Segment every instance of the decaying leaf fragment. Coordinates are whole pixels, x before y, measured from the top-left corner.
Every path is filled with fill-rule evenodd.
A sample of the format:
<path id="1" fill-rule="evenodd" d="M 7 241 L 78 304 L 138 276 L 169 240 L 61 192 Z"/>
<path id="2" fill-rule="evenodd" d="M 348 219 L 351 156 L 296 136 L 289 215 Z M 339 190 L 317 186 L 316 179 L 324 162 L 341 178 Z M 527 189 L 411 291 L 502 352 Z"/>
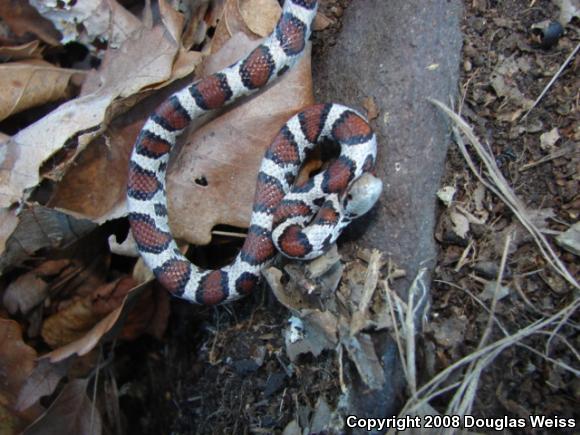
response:
<path id="1" fill-rule="evenodd" d="M 196 244 L 207 244 L 211 239 L 211 230 L 215 225 L 224 224 L 240 228 L 248 227 L 258 169 L 265 151 L 278 131 L 287 120 L 300 109 L 313 103 L 313 97 L 309 55 L 308 51 L 295 67 L 266 89 L 188 135 L 180 153 L 168 170 L 167 183 L 170 226 L 174 237 Z M 240 53 L 246 53 L 257 44 L 243 35 L 235 35 L 222 49 L 205 64 L 204 75 L 218 71 L 240 57 Z"/>
<path id="2" fill-rule="evenodd" d="M 580 256 L 580 222 L 577 222 L 569 228 L 565 232 L 561 234 L 556 237 L 556 243 L 568 251 L 576 255 L 576 256 Z"/>
<path id="3" fill-rule="evenodd" d="M 15 407 L 19 412 L 25 410 L 36 404 L 43 397 L 52 394 L 61 380 L 66 374 L 70 364 L 69 360 L 53 364 L 49 360 L 41 358 L 37 362 L 36 366 L 26 380 L 20 390 Z"/>
<path id="4" fill-rule="evenodd" d="M 21 211 L 17 218 L 13 209 L 0 209 L 0 219 L 6 219 L 0 222 L 0 240 L 5 239 L 5 250 L 0 249 L 0 273 L 10 267 L 16 266 L 39 250 L 45 248 L 54 249 L 66 246 L 77 241 L 97 226 L 87 220 L 75 219 L 63 213 L 42 206 L 34 206 Z"/>
<path id="5" fill-rule="evenodd" d="M 8 26 L 14 34 L 23 39 L 31 34 L 35 35 L 43 41 L 51 45 L 56 46 L 60 37 L 59 33 L 50 22 L 50 21 L 40 15 L 38 11 L 27 1 L 17 0 L 4 0 L 0 2 L 0 17 Z"/>
<path id="6" fill-rule="evenodd" d="M 282 272 L 273 267 L 263 272 L 277 299 L 295 314 L 286 333 L 286 351 L 291 360 L 295 360 L 300 354 L 311 353 L 316 356 L 326 349 L 335 350 L 339 345 L 345 348 L 350 359 L 354 362 L 361 377 L 367 386 L 372 389 L 380 389 L 385 381 L 383 370 L 367 329 L 378 330 L 390 327 L 392 323 L 387 313 L 384 298 L 377 302 L 375 295 L 380 275 L 380 270 L 385 264 L 378 252 L 371 252 L 367 267 L 355 261 L 346 268 L 340 267 L 337 279 L 327 279 L 327 275 L 336 273 L 336 264 L 341 262 L 335 247 L 330 252 L 311 262 L 307 262 L 295 270 L 284 267 L 291 279 L 286 285 L 281 282 Z M 338 283 L 345 270 L 342 283 Z M 302 273 L 296 270 L 302 266 Z"/>

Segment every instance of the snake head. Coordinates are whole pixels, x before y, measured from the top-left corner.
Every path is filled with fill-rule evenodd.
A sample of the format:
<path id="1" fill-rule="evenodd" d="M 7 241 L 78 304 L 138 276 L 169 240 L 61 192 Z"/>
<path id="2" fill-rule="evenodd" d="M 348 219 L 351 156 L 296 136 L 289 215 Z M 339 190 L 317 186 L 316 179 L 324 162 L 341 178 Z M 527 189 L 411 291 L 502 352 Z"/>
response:
<path id="1" fill-rule="evenodd" d="M 383 186 L 382 180 L 367 172 L 365 172 L 357 179 L 352 183 L 346 194 L 343 198 L 342 203 L 343 208 L 347 215 L 352 219 L 358 218 L 366 213 L 374 206 L 381 194 Z"/>

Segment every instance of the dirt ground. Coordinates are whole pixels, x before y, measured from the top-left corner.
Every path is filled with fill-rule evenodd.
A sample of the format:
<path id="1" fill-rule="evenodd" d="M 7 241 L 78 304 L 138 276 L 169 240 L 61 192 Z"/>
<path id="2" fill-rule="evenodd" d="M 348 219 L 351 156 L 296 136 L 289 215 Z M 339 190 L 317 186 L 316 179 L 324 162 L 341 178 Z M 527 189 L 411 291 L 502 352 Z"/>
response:
<path id="1" fill-rule="evenodd" d="M 575 57 L 524 121 L 521 115 L 540 94 L 578 44 L 578 22 L 567 27 L 564 35 L 550 43 L 533 28 L 541 22 L 557 20 L 559 11 L 554 2 L 544 1 L 467 2 L 463 28 L 465 33 L 461 90 L 463 114 L 484 144 L 489 146 L 502 173 L 527 208 L 538 212 L 537 223 L 544 231 L 565 231 L 578 220 L 580 205 L 578 186 L 579 153 L 578 74 L 579 58 Z M 431 328 L 434 340 L 437 364 L 443 366 L 474 349 L 483 334 L 489 316 L 476 301 L 476 296 L 490 304 L 489 282 L 497 276 L 505 235 L 514 230 L 515 216 L 505 204 L 487 191 L 477 198 L 479 188 L 457 148 L 452 147 L 443 186 L 457 186 L 457 202 L 472 211 L 485 210 L 486 224 L 471 224 L 469 236 L 458 239 L 447 232 L 441 218 L 437 236 L 441 248 L 432 289 L 433 303 Z M 564 365 L 577 368 L 578 332 L 578 310 L 559 325 L 548 328 L 553 332 L 533 334 L 518 345 L 507 348 L 482 372 L 473 412 L 483 417 L 509 416 L 526 418 L 530 415 L 555 415 L 579 418 L 580 381 L 575 370 L 565 370 Z M 551 268 L 529 237 L 517 233 L 510 245 L 503 281 L 506 291 L 495 307 L 497 324 L 489 340 L 501 339 L 504 333 L 498 327 L 510 334 L 525 328 L 542 316 L 549 316 L 578 299 L 578 292 Z M 555 244 L 554 249 L 573 276 L 578 277 L 578 257 Z M 553 146 L 547 139 L 549 131 L 557 131 L 559 137 Z M 455 331 L 451 336 L 443 336 L 442 331 Z"/>

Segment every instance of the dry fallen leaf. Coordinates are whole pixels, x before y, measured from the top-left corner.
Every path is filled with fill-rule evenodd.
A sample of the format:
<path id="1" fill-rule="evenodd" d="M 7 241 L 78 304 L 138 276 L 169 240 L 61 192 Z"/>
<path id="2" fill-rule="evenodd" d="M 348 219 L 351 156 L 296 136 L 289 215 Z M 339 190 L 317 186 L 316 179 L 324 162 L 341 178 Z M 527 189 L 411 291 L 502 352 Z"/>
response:
<path id="1" fill-rule="evenodd" d="M 40 48 L 40 42 L 37 40 L 27 43 L 23 44 L 14 46 L 4 46 L 0 47 L 0 59 L 9 61 L 29 59 L 41 59 L 42 48 Z"/>
<path id="2" fill-rule="evenodd" d="M 363 99 L 362 105 L 366 112 L 367 120 L 371 121 L 377 118 L 379 114 L 379 108 L 376 101 L 374 97 L 370 96 Z"/>
<path id="3" fill-rule="evenodd" d="M 165 0 L 159 0 L 159 11 L 163 22 L 176 43 L 179 45 L 184 24 L 185 18 L 182 14 L 177 11 Z"/>
<path id="4" fill-rule="evenodd" d="M 540 135 L 540 146 L 544 151 L 549 152 L 553 149 L 556 143 L 560 139 L 560 135 L 557 126 L 551 130 Z"/>
<path id="5" fill-rule="evenodd" d="M 580 256 L 580 222 L 577 222 L 571 226 L 564 232 L 557 236 L 555 240 L 558 245 L 577 256 Z"/>
<path id="6" fill-rule="evenodd" d="M 0 211 L 0 218 L 6 217 L 6 221 L 0 220 L 0 228 L 3 232 L 5 224 L 8 230 L 13 229 L 10 235 L 2 233 L 2 237 L 6 237 L 5 250 L 0 252 L 0 273 L 7 268 L 18 265 L 42 248 L 54 249 L 66 246 L 78 240 L 95 228 L 95 224 L 85 220 L 78 220 L 57 211 L 44 207 L 36 206 L 21 211 L 18 218 L 14 217 L 10 209 L 6 214 L 5 210 Z M 16 220 L 17 225 L 13 226 Z"/>
<path id="7" fill-rule="evenodd" d="M 348 336 L 342 337 L 341 342 L 347 350 L 350 359 L 355 363 L 357 370 L 363 381 L 370 389 L 379 389 L 383 387 L 386 381 L 383 367 L 377 354 L 370 334 L 363 333 L 359 333 L 354 336 Z"/>
<path id="8" fill-rule="evenodd" d="M 73 434 L 102 434 L 102 424 L 99 412 L 89 398 L 87 394 L 87 389 L 90 379 L 75 379 L 66 384 L 62 391 L 44 414 L 24 431 L 24 435 L 50 435 Z"/>
<path id="9" fill-rule="evenodd" d="M 123 215 L 125 211 L 126 181 L 129 153 L 133 140 L 141 125 L 133 124 L 121 131 L 116 125 L 108 128 L 102 135 L 97 138 L 76 158 L 74 166 L 71 166 L 56 187 L 53 195 L 47 206 L 100 222 L 102 217 L 107 215 L 110 219 Z M 79 192 L 88 192 L 80 195 Z"/>
<path id="10" fill-rule="evenodd" d="M 37 355 L 34 349 L 23 342 L 21 329 L 18 323 L 12 320 L 4 319 L 0 319 L 0 386 L 0 405 L 5 406 L 14 407 L 21 388 L 33 370 Z"/>
<path id="11" fill-rule="evenodd" d="M 218 118 L 189 134 L 186 142 L 168 172 L 168 199 L 170 223 L 174 237 L 196 244 L 207 244 L 211 239 L 211 229 L 218 224 L 225 224 L 237 227 L 248 227 L 258 169 L 264 153 L 275 135 L 284 123 L 301 108 L 313 103 L 309 49 L 295 67 L 279 80 L 253 98 L 244 101 Z M 246 52 L 255 45 L 242 35 L 237 35 L 220 50 L 221 57 L 214 56 L 204 72 L 208 74 L 222 68 L 238 58 L 240 52 Z"/>
<path id="12" fill-rule="evenodd" d="M 42 358 L 46 358 L 53 362 L 62 361 L 75 354 L 81 356 L 85 355 L 93 349 L 102 340 L 112 337 L 118 337 L 121 330 L 125 324 L 127 317 L 139 302 L 143 295 L 150 287 L 151 283 L 146 283 L 131 290 L 127 295 L 120 306 L 115 309 L 97 323 L 87 332 L 79 338 L 42 356 Z M 77 310 L 82 312 L 82 309 Z"/>
<path id="13" fill-rule="evenodd" d="M 48 296 L 49 286 L 49 278 L 60 274 L 71 262 L 66 259 L 60 260 L 50 260 L 43 263 L 38 267 L 33 270 L 22 275 L 9 283 L 3 296 L 3 304 L 10 314 L 20 313 L 26 314 L 32 309 L 41 303 Z"/>
<path id="14" fill-rule="evenodd" d="M 52 348 L 63 346 L 85 335 L 103 316 L 94 312 L 92 309 L 91 301 L 86 298 L 80 298 L 46 319 L 42 326 L 41 335 L 45 342 Z"/>
<path id="15" fill-rule="evenodd" d="M 273 31 L 281 13 L 281 8 L 277 1 L 273 0 L 240 0 L 239 5 L 240 13 L 244 20 L 246 25 L 252 32 L 261 37 L 265 37 Z"/>
<path id="16" fill-rule="evenodd" d="M 291 361 L 295 361 L 299 355 L 309 353 L 315 356 L 319 355 L 325 350 L 335 349 L 337 344 L 337 320 L 335 316 L 328 311 L 323 312 L 314 309 L 308 316 L 303 319 L 296 318 L 294 317 L 290 319 L 291 324 L 289 329 L 285 331 L 285 349 L 287 354 Z M 297 325 L 301 333 L 297 334 L 293 334 L 293 330 Z"/>
<path id="17" fill-rule="evenodd" d="M 449 210 L 449 216 L 452 223 L 452 229 L 459 238 L 465 240 L 467 237 L 467 233 L 469 232 L 470 226 L 468 218 L 462 213 L 454 209 Z"/>
<path id="18" fill-rule="evenodd" d="M 36 9 L 27 2 L 19 0 L 4 0 L 0 2 L 0 17 L 16 35 L 24 39 L 29 33 L 37 35 L 43 41 L 51 45 L 58 45 L 60 37 L 59 33 L 48 20 L 40 15 Z"/>
<path id="19" fill-rule="evenodd" d="M 225 4 L 223 6 L 223 11 L 217 24 L 215 32 L 211 42 L 211 53 L 214 54 L 218 52 L 223 46 L 227 42 L 235 35 L 242 33 L 250 36 L 253 32 L 247 26 L 238 6 L 238 0 L 225 0 Z"/>
<path id="20" fill-rule="evenodd" d="M 88 96 L 92 94 L 120 97 L 129 97 L 146 88 L 161 84 L 166 85 L 168 81 L 175 79 L 172 75 L 174 62 L 179 52 L 179 47 L 164 26 L 159 25 L 149 29 L 143 26 L 133 33 L 118 50 L 111 49 L 107 51 L 100 69 L 90 74 L 83 85 L 81 96 Z"/>
<path id="21" fill-rule="evenodd" d="M 170 295 L 163 287 L 152 285 L 150 290 L 137 299 L 135 308 L 128 312 L 127 319 L 122 329 L 117 338 L 124 340 L 133 340 L 145 334 L 149 334 L 161 340 L 166 330 L 170 313 Z"/>
<path id="22" fill-rule="evenodd" d="M 110 235 L 108 239 L 109 247 L 110 252 L 114 254 L 129 257 L 133 257 L 138 258 L 139 254 L 136 242 L 130 231 L 126 238 L 120 244 L 117 240 L 117 237 L 114 235 Z"/>
<path id="23" fill-rule="evenodd" d="M 364 383 L 371 389 L 381 388 L 385 381 L 384 372 L 369 334 L 361 332 L 371 329 L 384 329 L 392 326 L 392 321 L 381 313 L 388 312 L 383 298 L 373 297 L 378 286 L 381 268 L 386 264 L 377 250 L 370 254 L 367 267 L 358 261 L 347 263 L 345 274 L 336 250 L 324 262 L 319 259 L 306 263 L 302 270 L 290 270 L 291 263 L 284 267 L 289 277 L 288 283 L 282 284 L 282 272 L 273 266 L 262 272 L 277 299 L 294 313 L 289 326 L 285 333 L 285 347 L 287 355 L 293 361 L 301 354 L 310 353 L 316 356 L 326 349 L 335 349 L 342 344 L 347 351 L 348 357 L 354 362 Z M 332 282 L 332 286 L 325 292 L 324 286 L 320 284 L 325 275 L 331 275 L 336 265 L 340 265 L 338 276 L 343 275 L 342 283 L 337 290 L 338 280 Z"/>
<path id="24" fill-rule="evenodd" d="M 135 30 L 141 25 L 140 21 L 132 14 L 125 9 L 114 0 L 90 0 L 63 2 L 50 2 L 38 0 L 31 0 L 31 2 L 46 19 L 50 20 L 53 24 L 63 35 L 61 41 L 64 44 L 75 41 L 89 47 L 96 41 L 107 41 L 109 45 L 116 48 Z"/>
<path id="25" fill-rule="evenodd" d="M 329 26 L 335 22 L 334 20 L 319 12 L 316 14 L 312 27 L 314 31 L 320 31 L 324 30 L 329 27 Z"/>
<path id="26" fill-rule="evenodd" d="M 529 62 L 522 58 L 518 58 L 512 56 L 508 58 L 500 59 L 491 77 L 491 84 L 494 90 L 499 97 L 505 97 L 511 104 L 517 108 L 513 113 L 509 110 L 505 110 L 500 114 L 501 118 L 510 121 L 514 121 L 523 111 L 532 107 L 533 101 L 525 96 L 519 89 L 516 81 L 516 77 L 527 72 L 530 68 Z"/>
<path id="27" fill-rule="evenodd" d="M 0 208 L 0 255 L 4 252 L 6 248 L 6 244 L 10 236 L 14 231 L 18 224 L 18 219 L 16 215 L 16 211 L 11 209 L 4 208 Z M 0 273 L 2 269 L 0 265 Z"/>
<path id="28" fill-rule="evenodd" d="M 42 60 L 29 60 L 25 61 L 8 63 L 0 65 L 0 120 L 26 109 L 62 99 L 66 96 L 70 77 L 79 71 L 55 67 L 51 64 Z"/>
<path id="29" fill-rule="evenodd" d="M 432 325 L 434 332 L 434 337 L 438 344 L 447 348 L 453 348 L 457 346 L 461 346 L 465 340 L 465 333 L 467 328 L 468 320 L 465 316 L 461 315 L 461 316 L 450 317 Z"/>
<path id="30" fill-rule="evenodd" d="M 497 287 L 497 283 L 493 281 L 487 281 L 484 286 L 484 290 L 479 295 L 480 299 L 484 301 L 491 301 L 495 297 L 498 301 L 510 295 L 512 291 L 509 287 L 501 285 Z M 498 291 L 496 293 L 496 286 Z"/>
<path id="31" fill-rule="evenodd" d="M 33 272 L 29 272 L 20 276 L 9 284 L 3 296 L 3 304 L 9 313 L 13 315 L 19 313 L 25 314 L 44 300 L 48 295 L 49 284 L 39 276 Z"/>
<path id="32" fill-rule="evenodd" d="M 123 95 L 127 97 L 112 103 L 108 110 L 108 116 L 113 116 L 115 112 L 125 112 L 105 128 L 76 159 L 74 165 L 67 170 L 48 204 L 51 207 L 67 211 L 75 215 L 92 219 L 98 223 L 123 216 L 125 212 L 126 179 L 129 156 L 136 137 L 147 117 L 161 101 L 149 98 L 127 112 L 127 107 L 135 104 L 134 100 L 141 99 L 139 92 L 143 87 L 150 89 L 166 86 L 168 82 L 189 74 L 201 60 L 201 55 L 197 52 L 187 51 L 181 48 L 176 52 L 177 45 L 159 26 L 148 32 L 143 31 L 142 38 L 128 40 L 122 50 L 110 51 L 107 55 L 101 69 L 88 77 L 83 86 L 82 95 L 102 92 L 100 88 L 121 85 Z M 143 80 L 149 80 L 135 86 L 126 82 L 143 74 Z M 133 56 L 144 58 L 140 67 L 136 68 L 137 59 Z M 78 192 L 91 192 L 86 195 L 79 195 Z M 127 51 L 135 54 L 127 56 Z M 159 59 L 154 58 L 157 52 Z"/>
<path id="33" fill-rule="evenodd" d="M 39 401 L 41 397 L 47 396 L 53 393 L 62 378 L 66 375 L 70 361 L 68 360 L 54 364 L 46 359 L 40 359 L 33 370 L 24 383 L 21 389 L 16 403 L 15 408 L 20 411 L 28 409 Z"/>
<path id="34" fill-rule="evenodd" d="M 456 187 L 454 186 L 445 186 L 443 187 L 437 191 L 437 195 L 440 200 L 445 204 L 445 206 L 449 207 L 453 201 L 455 195 L 457 191 Z"/>
<path id="35" fill-rule="evenodd" d="M 100 71 L 89 75 L 86 80 L 80 97 L 63 104 L 57 109 L 26 128 L 20 131 L 6 142 L 1 160 L 3 169 L 0 173 L 0 207 L 9 207 L 13 204 L 18 203 L 40 182 L 39 169 L 46 160 L 60 151 L 59 159 L 54 159 L 52 165 L 44 168 L 43 175 L 54 180 L 59 180 L 74 159 L 102 130 L 115 111 L 126 110 L 126 106 L 134 104 L 135 94 L 141 92 L 143 88 L 161 84 L 174 79 L 174 61 L 181 56 L 179 48 L 162 25 L 151 29 L 142 28 L 140 32 L 136 32 L 117 50 L 110 49 Z M 188 70 L 181 61 L 178 74 L 186 74 Z M 189 72 L 195 67 L 195 61 L 189 68 Z"/>
<path id="36" fill-rule="evenodd" d="M 85 297 L 78 298 L 45 320 L 42 327 L 42 337 L 49 346 L 53 348 L 62 347 L 84 336 L 95 324 L 112 311 L 121 305 L 129 290 L 135 286 L 135 282 L 129 276 L 101 286 Z"/>

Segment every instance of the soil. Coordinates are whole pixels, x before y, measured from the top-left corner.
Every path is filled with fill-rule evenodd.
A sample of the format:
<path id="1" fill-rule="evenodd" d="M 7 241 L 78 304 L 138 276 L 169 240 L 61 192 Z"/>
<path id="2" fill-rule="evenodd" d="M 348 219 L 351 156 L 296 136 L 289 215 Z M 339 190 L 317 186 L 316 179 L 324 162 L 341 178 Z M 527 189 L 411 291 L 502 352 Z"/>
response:
<path id="1" fill-rule="evenodd" d="M 509 184 L 529 210 L 542 210 L 549 219 L 537 221 L 545 230 L 564 231 L 579 218 L 580 200 L 578 193 L 579 141 L 578 118 L 578 56 L 574 59 L 527 117 L 522 121 L 522 99 L 536 100 L 578 43 L 578 21 L 569 24 L 564 35 L 549 46 L 543 46 L 533 27 L 542 21 L 558 19 L 559 9 L 550 1 L 527 2 L 523 1 L 472 1 L 467 5 L 463 21 L 464 43 L 461 83 L 463 114 L 484 144 L 489 147 Z M 517 220 L 508 207 L 487 191 L 484 198 L 484 208 L 490 213 L 485 225 L 471 225 L 469 236 L 461 240 L 439 233 L 440 251 L 432 288 L 433 300 L 431 331 L 437 354 L 436 365 L 441 368 L 476 348 L 486 326 L 488 315 L 475 300 L 496 277 L 506 232 Z M 576 311 L 558 330 L 558 338 L 536 334 L 503 352 L 483 372 L 475 399 L 473 414 L 483 417 L 509 416 L 527 418 L 532 415 L 580 417 L 578 402 L 580 398 L 578 377 L 554 363 L 565 362 L 577 367 L 578 336 Z M 510 293 L 497 303 L 495 316 L 509 335 L 522 330 L 536 320 L 552 315 L 578 298 L 578 292 L 548 266 L 534 243 L 516 239 L 510 247 L 503 283 Z M 472 210 L 477 183 L 457 148 L 451 147 L 447 162 L 447 171 L 442 186 L 457 186 L 456 202 Z M 503 79 L 521 91 L 521 95 L 500 96 L 494 88 L 494 77 L 502 73 L 500 66 L 507 60 L 523 65 L 525 70 L 517 69 Z M 554 249 L 573 276 L 578 277 L 578 258 L 553 243 Z M 436 331 L 454 321 L 459 335 L 452 344 L 441 345 L 444 341 Z M 542 147 L 542 136 L 556 127 L 561 137 L 553 147 Z M 505 335 L 495 326 L 489 341 L 499 340 Z M 473 249 L 465 262 L 460 260 L 470 242 Z M 550 153 L 562 156 L 537 164 Z M 439 402 L 443 410 L 449 397 L 445 396 Z"/>

